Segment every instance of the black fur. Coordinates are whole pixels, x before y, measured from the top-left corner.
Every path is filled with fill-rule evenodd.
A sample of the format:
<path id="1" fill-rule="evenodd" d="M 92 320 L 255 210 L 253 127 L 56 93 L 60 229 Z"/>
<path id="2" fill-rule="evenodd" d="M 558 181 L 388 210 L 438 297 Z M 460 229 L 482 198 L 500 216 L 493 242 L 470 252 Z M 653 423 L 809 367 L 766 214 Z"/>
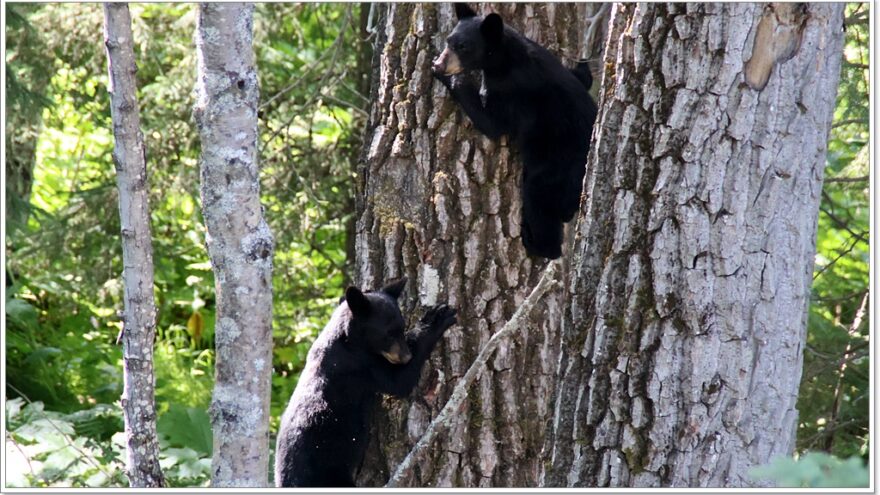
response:
<path id="1" fill-rule="evenodd" d="M 493 140 L 507 134 L 518 145 L 524 163 L 522 185 L 522 240 L 529 254 L 554 259 L 561 256 L 563 223 L 572 220 L 578 209 L 592 130 L 598 107 L 587 92 L 593 81 L 585 62 L 574 69 L 566 69 L 554 54 L 504 24 L 500 16 L 493 13 L 481 18 L 465 4 L 455 4 L 458 23 L 447 39 L 447 48 L 434 65 L 434 76 L 445 85 L 479 131 Z M 463 71 L 482 70 L 484 86 L 481 91 L 466 77 L 447 73 L 452 54 Z"/>
<path id="2" fill-rule="evenodd" d="M 275 482 L 278 487 L 352 487 L 368 443 L 370 416 L 380 393 L 406 398 L 417 385 L 423 364 L 445 331 L 456 322 L 455 311 L 444 304 L 430 308 L 415 329 L 404 335 L 404 321 L 397 302 L 405 283 L 404 279 L 375 292 L 362 293 L 358 288 L 349 287 L 340 305 L 309 351 L 305 367 L 281 421 L 276 447 Z M 398 357 L 409 360 L 404 364 L 393 364 L 381 353 L 390 351 Z"/>

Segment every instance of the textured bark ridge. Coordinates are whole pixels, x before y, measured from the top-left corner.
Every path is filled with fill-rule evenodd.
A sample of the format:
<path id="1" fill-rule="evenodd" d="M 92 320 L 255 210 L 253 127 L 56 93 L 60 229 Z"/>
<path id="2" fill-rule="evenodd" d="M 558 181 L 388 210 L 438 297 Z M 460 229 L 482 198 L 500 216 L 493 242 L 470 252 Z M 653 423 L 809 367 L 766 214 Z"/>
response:
<path id="1" fill-rule="evenodd" d="M 387 400 L 377 413 L 367 457 L 358 477 L 359 485 L 382 486 L 445 403 L 455 386 L 489 338 L 510 318 L 537 282 L 546 260 L 527 258 L 520 239 L 519 161 L 506 141 L 494 143 L 478 134 L 441 84 L 433 79 L 429 68 L 455 23 L 451 5 L 399 3 L 384 7 L 377 23 L 380 37 L 374 60 L 373 103 L 360 175 L 357 236 L 357 282 L 368 289 L 394 277 L 409 275 L 408 293 L 401 299 L 404 313 L 414 322 L 429 305 L 445 301 L 458 308 L 460 324 L 449 330 L 426 367 L 421 385 L 408 401 Z M 472 388 L 451 429 L 442 433 L 400 482 L 400 486 L 533 486 L 537 483 L 543 434 L 549 415 L 561 309 L 560 289 L 552 289 L 537 305 L 520 337 L 501 346 Z M 599 5 L 571 4 L 506 4 L 480 7 L 484 12 L 492 10 L 530 37 L 564 56 L 569 67 L 584 52 L 584 21 Z"/>
<path id="2" fill-rule="evenodd" d="M 216 376 L 211 411 L 214 443 L 212 486 L 217 487 L 262 487 L 268 484 L 269 438 L 268 434 L 272 341 L 271 334 L 273 237 L 263 216 L 259 195 L 259 170 L 257 156 L 257 109 L 259 90 L 252 45 L 253 4 L 200 4 L 196 40 L 198 56 L 197 98 L 194 113 L 201 137 L 201 203 L 207 231 L 207 245 L 215 277 L 217 308 L 215 340 L 216 350 Z"/>
<path id="3" fill-rule="evenodd" d="M 747 486 L 757 483 L 746 475 L 749 468 L 792 451 L 797 418 L 796 401 L 800 376 L 826 143 L 835 101 L 842 48 L 842 4 L 807 4 L 794 54 L 773 53 L 774 65 L 762 90 L 754 90 L 744 81 L 745 62 L 755 58 L 753 51 L 773 49 L 760 35 L 766 13 L 762 4 L 616 4 L 605 57 L 600 116 L 590 158 L 572 265 L 571 298 L 564 317 L 552 430 L 548 435 L 543 483 L 548 486 Z"/>
<path id="4" fill-rule="evenodd" d="M 121 400 L 124 416 L 126 443 L 126 472 L 131 487 L 161 487 L 165 483 L 159 463 L 154 392 L 153 351 L 156 322 L 156 310 L 153 291 L 154 281 L 144 137 L 140 127 L 135 75 L 137 71 L 133 48 L 133 39 L 128 4 L 105 3 L 104 8 L 104 41 L 108 58 L 109 86 L 114 139 L 113 154 L 117 175 L 123 256 L 124 304 L 123 331 L 122 335 L 124 388 Z"/>

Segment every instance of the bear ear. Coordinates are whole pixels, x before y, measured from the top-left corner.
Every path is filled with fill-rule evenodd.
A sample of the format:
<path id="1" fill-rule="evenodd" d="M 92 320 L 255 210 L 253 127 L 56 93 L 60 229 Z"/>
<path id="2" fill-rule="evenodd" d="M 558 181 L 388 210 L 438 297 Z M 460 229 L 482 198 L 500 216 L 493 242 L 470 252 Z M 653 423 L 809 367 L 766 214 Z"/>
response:
<path id="1" fill-rule="evenodd" d="M 397 300 L 402 293 L 407 281 L 407 277 L 403 277 L 390 283 L 380 290 Z"/>
<path id="2" fill-rule="evenodd" d="M 459 20 L 477 16 L 476 12 L 471 9 L 467 3 L 455 3 L 454 5 L 456 17 Z"/>
<path id="3" fill-rule="evenodd" d="M 366 316 L 370 311 L 370 305 L 369 301 L 363 293 L 357 287 L 348 287 L 345 292 L 345 296 L 344 297 L 352 313 L 356 316 Z"/>
<path id="4" fill-rule="evenodd" d="M 480 26 L 480 30 L 487 42 L 491 44 L 496 44 L 501 42 L 503 33 L 503 21 L 500 15 L 496 13 L 491 13 L 483 20 Z"/>

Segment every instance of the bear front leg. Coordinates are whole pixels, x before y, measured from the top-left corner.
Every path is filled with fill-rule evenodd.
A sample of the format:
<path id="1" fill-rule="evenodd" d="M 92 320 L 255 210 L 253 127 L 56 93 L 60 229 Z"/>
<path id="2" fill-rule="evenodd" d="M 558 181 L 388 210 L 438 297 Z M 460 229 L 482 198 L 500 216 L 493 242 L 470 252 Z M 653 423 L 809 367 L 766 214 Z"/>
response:
<path id="1" fill-rule="evenodd" d="M 409 395 L 418 383 L 423 365 L 446 330 L 456 323 L 456 310 L 444 304 L 441 304 L 430 308 L 422 318 L 417 328 L 408 333 L 406 339 L 412 353 L 412 357 L 406 365 L 396 365 L 389 363 L 374 372 L 377 387 L 380 392 L 403 398 Z"/>
<path id="2" fill-rule="evenodd" d="M 484 106 L 478 90 L 471 82 L 457 76 L 439 75 L 435 73 L 435 77 L 444 84 L 469 118 L 478 131 L 493 140 L 497 140 L 507 132 L 500 118 L 501 113 L 492 110 L 491 105 Z"/>

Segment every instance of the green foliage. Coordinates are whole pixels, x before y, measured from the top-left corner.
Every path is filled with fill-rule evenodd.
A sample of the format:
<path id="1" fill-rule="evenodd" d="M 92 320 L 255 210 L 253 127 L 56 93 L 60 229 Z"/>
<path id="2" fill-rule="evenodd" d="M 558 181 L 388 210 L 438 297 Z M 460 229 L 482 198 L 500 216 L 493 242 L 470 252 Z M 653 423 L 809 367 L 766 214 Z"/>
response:
<path id="1" fill-rule="evenodd" d="M 182 406 L 176 403 L 170 403 L 169 410 L 158 418 L 157 425 L 160 448 L 160 464 L 169 487 L 208 486 L 210 481 L 213 438 L 208 413 L 202 408 Z"/>
<path id="2" fill-rule="evenodd" d="M 166 479 L 166 486 L 173 487 L 210 486 L 211 458 L 189 448 L 164 448 L 164 444 L 160 440 L 160 466 Z"/>
<path id="3" fill-rule="evenodd" d="M 175 347 L 174 343 L 166 340 L 159 340 L 156 345 L 154 353 L 156 382 L 156 395 L 158 414 L 163 414 L 171 409 L 172 405 L 192 407 L 205 410 L 209 406 L 213 384 L 213 351 Z"/>
<path id="4" fill-rule="evenodd" d="M 36 29 L 26 17 L 41 8 L 39 4 L 5 4 L 6 24 L 6 78 L 5 82 L 7 117 L 14 116 L 16 111 L 39 109 L 49 106 L 50 102 L 41 92 L 41 88 L 49 76 L 48 68 L 44 63 L 47 57 L 42 52 L 44 46 Z"/>
<path id="5" fill-rule="evenodd" d="M 853 457 L 843 460 L 822 452 L 810 452 L 798 458 L 778 457 L 768 465 L 754 468 L 750 472 L 751 477 L 756 480 L 767 480 L 775 482 L 777 487 L 796 488 L 844 488 L 869 487 L 869 471 L 863 460 L 858 457 Z"/>
<path id="6" fill-rule="evenodd" d="M 7 5 L 7 71 L 7 117 L 36 116 L 17 125 L 31 139 L 31 151 L 7 145 L 7 158 L 24 164 L 6 177 L 32 178 L 20 193 L 21 221 L 8 230 L 6 312 L 7 395 L 18 398 L 27 397 L 49 414 L 73 425 L 76 413 L 94 416 L 70 437 L 94 450 L 95 462 L 112 476 L 76 463 L 64 472 L 23 474 L 15 483 L 30 486 L 125 486 L 121 456 L 103 459 L 104 453 L 122 452 L 121 421 L 105 422 L 108 407 L 121 419 L 118 400 L 122 390 L 121 349 L 114 343 L 121 327 L 122 292 L 120 228 L 114 170 L 101 4 L 58 4 Z M 255 13 L 255 49 L 261 82 L 261 194 L 276 241 L 274 290 L 273 427 L 289 398 L 311 342 L 328 319 L 347 280 L 347 248 L 353 227 L 353 171 L 359 152 L 366 102 L 356 4 L 258 4 Z M 205 247 L 198 184 L 199 139 L 191 117 L 196 55 L 192 40 L 197 10 L 193 4 L 147 4 L 130 4 L 138 69 L 139 109 L 146 142 L 158 320 L 154 357 L 161 463 L 171 486 L 205 485 L 209 479 L 211 435 L 207 413 L 214 380 L 214 281 Z M 43 462 L 42 454 L 25 449 L 24 461 Z M 24 425 L 41 420 L 35 416 Z"/>
<path id="7" fill-rule="evenodd" d="M 6 441 L 7 487 L 120 487 L 128 485 L 124 472 L 124 445 L 123 420 L 119 407 L 101 404 L 69 414 L 46 411 L 41 402 L 27 403 L 21 397 L 6 401 L 6 426 L 8 434 Z M 205 410 L 177 406 L 173 406 L 169 413 L 159 419 L 160 462 L 168 487 L 207 486 L 210 480 L 211 448 L 211 434 Z"/>
<path id="8" fill-rule="evenodd" d="M 263 174 L 262 193 L 269 223 L 276 240 L 274 286 L 275 337 L 272 414 L 274 427 L 291 394 L 311 343 L 328 319 L 348 279 L 346 243 L 353 234 L 354 165 L 359 155 L 366 97 L 358 91 L 356 77 L 363 70 L 358 68 L 357 10 L 350 4 L 273 4 L 258 4 L 255 13 L 255 47 L 260 73 L 262 101 L 260 111 Z"/>
<path id="9" fill-rule="evenodd" d="M 209 457 L 212 452 L 213 439 L 208 415 L 205 410 L 191 407 L 185 407 L 172 403 L 167 413 L 159 418 L 157 428 L 160 435 L 164 435 L 170 445 L 181 448 L 188 447 Z"/>
<path id="10" fill-rule="evenodd" d="M 41 402 L 27 403 L 21 398 L 6 400 L 6 437 L 7 487 L 23 487 L 68 486 L 72 487 L 97 486 L 122 486 L 126 484 L 123 473 L 123 445 L 113 443 L 111 439 L 114 432 L 122 429 L 122 418 L 118 408 L 106 405 L 98 405 L 93 408 L 70 414 L 45 411 Z"/>
<path id="11" fill-rule="evenodd" d="M 36 28 L 29 22 L 28 17 L 41 8 L 39 4 L 5 4 L 6 24 L 6 50 L 4 63 L 6 72 L 4 87 L 6 98 L 4 139 L 7 155 L 5 159 L 6 225 L 7 231 L 15 231 L 21 228 L 26 220 L 29 212 L 28 197 L 32 182 L 33 158 L 36 140 L 41 128 L 41 112 L 52 103 L 44 93 L 50 77 L 51 58 L 47 56 L 45 46 Z"/>

